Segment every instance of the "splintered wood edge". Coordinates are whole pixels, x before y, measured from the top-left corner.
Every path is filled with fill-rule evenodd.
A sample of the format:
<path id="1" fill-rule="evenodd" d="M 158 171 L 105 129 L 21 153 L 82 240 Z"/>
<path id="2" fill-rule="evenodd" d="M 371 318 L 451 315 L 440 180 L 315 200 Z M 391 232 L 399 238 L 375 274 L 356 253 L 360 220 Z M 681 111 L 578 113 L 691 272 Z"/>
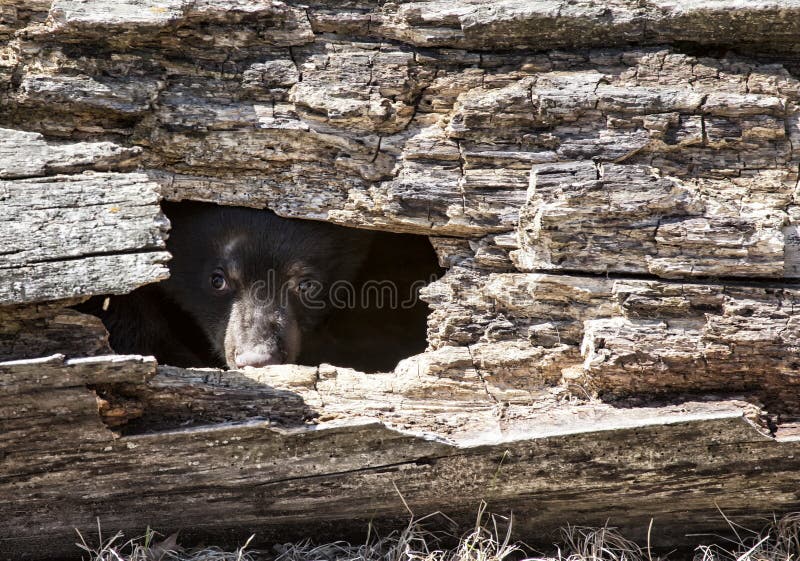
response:
<path id="1" fill-rule="evenodd" d="M 0 388 L 8 392 L 21 394 L 34 388 L 39 392 L 59 388 L 79 387 L 93 384 L 125 382 L 143 383 L 155 375 L 157 363 L 154 357 L 135 355 L 108 355 L 67 359 L 63 354 L 56 354 L 45 357 L 0 362 Z"/>
<path id="2" fill-rule="evenodd" d="M 520 530 L 540 536 L 566 522 L 594 523 L 613 515 L 615 522 L 635 529 L 658 513 L 661 520 L 705 519 L 715 512 L 714 494 L 723 488 L 730 498 L 723 506 L 727 512 L 741 512 L 755 471 L 759 474 L 756 489 L 777 489 L 776 495 L 745 512 L 763 515 L 796 507 L 796 478 L 800 437 L 782 443 L 761 431 L 753 421 L 760 411 L 750 404 L 736 401 L 697 401 L 665 406 L 624 408 L 599 402 L 509 405 L 504 423 L 493 409 L 467 402 L 454 404 L 471 421 L 454 435 L 428 430 L 424 422 L 440 404 L 434 399 L 401 397 L 404 406 L 382 419 L 371 389 L 363 407 L 357 395 L 370 382 L 368 373 L 356 378 L 350 370 L 337 419 L 279 427 L 267 419 L 250 419 L 120 436 L 103 424 L 89 383 L 110 372 L 119 382 L 160 392 L 139 375 L 153 376 L 160 370 L 151 357 L 111 356 L 65 360 L 61 354 L 39 359 L 0 364 L 0 381 L 16 374 L 23 378 L 22 391 L 14 394 L 15 382 L 0 388 L 19 409 L 66 391 L 77 395 L 74 420 L 54 435 L 51 425 L 36 423 L 36 410 L 12 420 L 22 431 L 12 442 L 7 460 L 8 475 L 2 491 L 12 497 L 9 524 L 24 536 L 15 543 L 0 540 L 11 548 L 31 548 L 43 543 L 69 543 L 75 527 L 88 530 L 96 521 L 98 504 L 103 506 L 105 526 L 133 531 L 144 524 L 140 514 L 128 513 L 131 500 L 152 513 L 146 522 L 165 531 L 186 527 L 213 532 L 220 531 L 220 519 L 231 535 L 251 533 L 254 520 L 265 520 L 259 527 L 262 541 L 280 540 L 295 523 L 306 527 L 311 512 L 331 508 L 330 515 L 315 519 L 321 532 L 345 527 L 360 516 L 387 522 L 405 514 L 399 494 L 420 513 L 445 508 L 435 497 L 451 494 L 446 511 L 464 514 L 465 501 L 482 498 L 527 517 Z M 295 369 L 296 383 L 309 373 L 284 365 L 265 375 L 264 388 L 253 390 L 253 396 L 290 393 L 322 410 L 331 405 L 312 401 L 315 388 L 298 384 L 293 392 L 272 383 Z M 183 371 L 186 391 L 205 386 L 225 405 L 224 371 Z M 684 493 L 688 485 L 692 490 L 679 514 L 665 501 L 654 507 L 651 497 Z M 49 524 L 47 534 L 26 532 L 33 514 Z M 240 401 L 251 400 L 243 378 L 234 389 Z M 449 475 L 466 472 L 473 475 L 454 485 Z M 25 487 L 29 473 L 37 473 L 37 488 Z M 619 470 L 626 476 L 608 479 L 608 469 Z M 343 490 L 335 497 L 328 491 L 334 483 Z M 34 382 L 37 375 L 51 383 L 40 387 Z M 348 505 L 342 511 L 331 507 L 340 501 Z M 85 472 L 102 474 L 88 481 Z M 632 477 L 637 490 L 628 491 Z M 49 403 L 40 408 L 49 416 Z M 210 497 L 214 515 L 206 508 Z"/>
<path id="3" fill-rule="evenodd" d="M 688 400 L 680 404 L 631 408 L 622 408 L 603 402 L 567 404 L 544 398 L 537 401 L 534 407 L 514 403 L 508 404 L 514 414 L 514 421 L 498 422 L 496 404 L 454 399 L 454 404 L 474 418 L 472 422 L 444 433 L 419 422 L 420 412 L 442 411 L 443 399 L 409 397 L 393 389 L 387 389 L 386 378 L 398 377 L 395 373 L 365 373 L 323 365 L 317 368 L 292 365 L 283 365 L 229 372 L 211 369 L 183 369 L 159 365 L 157 374 L 148 384 L 155 390 L 203 389 L 210 392 L 227 391 L 253 391 L 254 399 L 258 399 L 257 392 L 292 392 L 321 414 L 334 410 L 338 413 L 335 419 L 319 422 L 316 430 L 376 421 L 402 433 L 446 442 L 459 447 L 470 447 L 595 432 L 602 432 L 699 421 L 709 421 L 740 418 L 762 437 L 771 438 L 770 433 L 756 422 L 763 411 L 753 404 L 731 398 L 712 401 Z M 317 388 L 319 369 L 335 371 L 331 384 L 340 391 L 334 393 L 323 393 Z M 389 405 L 394 415 L 387 418 L 380 413 Z M 335 383 L 340 372 L 345 378 L 346 384 Z M 407 429 L 403 421 L 415 421 L 416 426 Z"/>
<path id="4" fill-rule="evenodd" d="M 754 439 L 772 439 L 769 435 L 764 433 L 758 426 L 748 420 L 745 408 L 729 402 L 723 402 L 713 407 L 703 407 L 708 404 L 689 402 L 681 405 L 682 409 L 700 406 L 697 411 L 680 412 L 667 407 L 657 409 L 655 415 L 652 408 L 642 408 L 622 410 L 611 410 L 598 403 L 601 412 L 598 418 L 575 421 L 571 423 L 555 425 L 547 425 L 548 414 L 543 414 L 541 419 L 533 419 L 526 422 L 527 427 L 506 431 L 501 440 L 495 440 L 492 434 L 478 435 L 473 438 L 467 438 L 457 444 L 465 448 L 488 445 L 509 443 L 530 440 L 554 438 L 579 434 L 608 433 L 623 430 L 654 427 L 666 427 L 674 425 L 702 422 L 719 422 L 729 420 L 741 421 L 743 426 L 753 429 Z"/>
<path id="5" fill-rule="evenodd" d="M 223 438 L 261 427 L 266 434 L 294 435 L 306 432 L 337 432 L 373 428 L 377 432 L 387 432 L 440 443 L 460 449 L 507 444 L 524 441 L 554 438 L 579 434 L 606 433 L 623 430 L 696 423 L 733 421 L 752 434 L 743 440 L 775 440 L 753 421 L 760 412 L 754 405 L 728 399 L 724 401 L 688 401 L 680 404 L 654 407 L 618 408 L 606 403 L 560 404 L 542 408 L 514 405 L 515 410 L 520 416 L 504 425 L 482 422 L 492 412 L 481 406 L 475 407 L 476 425 L 482 429 L 467 428 L 449 436 L 433 430 L 412 429 L 356 409 L 348 416 L 340 415 L 332 420 L 292 427 L 281 427 L 261 418 L 227 423 L 208 424 L 178 429 L 168 429 L 146 434 L 123 436 L 122 441 L 150 441 L 182 435 L 204 435 Z M 114 355 L 69 359 L 57 354 L 48 357 L 4 362 L 0 363 L 0 373 L 4 374 L 2 388 L 13 393 L 15 388 L 30 391 L 31 383 L 39 384 L 38 391 L 60 388 L 126 382 L 145 384 L 159 374 L 177 373 L 187 379 L 185 386 L 210 390 L 224 388 L 225 372 L 217 370 L 187 370 L 156 366 L 155 358 L 136 355 Z M 257 391 L 292 392 L 324 413 L 326 405 L 312 398 L 316 390 L 266 385 L 253 391 L 255 400 Z M 279 380 L 280 372 L 285 370 L 288 378 L 299 370 L 315 370 L 310 367 L 280 366 L 271 368 L 270 380 Z M 413 419 L 416 411 L 428 409 L 425 400 L 414 400 L 414 406 L 403 412 L 400 418 Z M 364 374 L 357 378 L 351 378 L 350 383 L 369 382 L 370 374 Z M 800 440 L 800 436 L 788 434 L 781 441 Z M 206 381 L 189 378 L 196 375 L 206 377 Z M 352 390 L 357 396 L 361 389 L 356 386 Z"/>
<path id="6" fill-rule="evenodd" d="M 147 251 L 131 253 L 82 256 L 78 258 L 28 264 L 0 270 L 11 279 L 6 286 L 0 286 L 0 306 L 36 305 L 61 300 L 67 301 L 99 294 L 125 294 L 143 285 L 160 281 L 169 277 L 167 263 L 172 257 L 168 251 Z"/>
<path id="7" fill-rule="evenodd" d="M 155 441 L 164 437 L 199 435 L 216 438 L 230 438 L 245 430 L 259 428 L 274 435 L 287 436 L 310 432 L 325 433 L 343 433 L 370 429 L 376 433 L 385 432 L 443 444 L 453 448 L 463 450 L 584 434 L 594 434 L 601 435 L 622 430 L 657 427 L 666 427 L 694 423 L 722 424 L 732 427 L 739 426 L 746 431 L 752 431 L 752 441 L 766 441 L 775 440 L 747 419 L 744 408 L 730 402 L 724 402 L 710 407 L 705 403 L 690 402 L 682 405 L 685 409 L 700 406 L 700 411 L 679 412 L 665 408 L 658 414 L 650 416 L 652 409 L 648 408 L 625 410 L 623 414 L 609 415 L 607 419 L 578 421 L 569 426 L 544 426 L 546 414 L 540 419 L 534 418 L 526 421 L 532 426 L 506 431 L 503 435 L 487 434 L 477 435 L 473 438 L 447 437 L 431 432 L 400 429 L 374 418 L 360 416 L 298 427 L 278 427 L 268 421 L 260 419 L 241 422 L 232 422 L 161 431 L 147 434 L 124 436 L 119 441 Z M 795 439 L 800 441 L 800 434 Z"/>

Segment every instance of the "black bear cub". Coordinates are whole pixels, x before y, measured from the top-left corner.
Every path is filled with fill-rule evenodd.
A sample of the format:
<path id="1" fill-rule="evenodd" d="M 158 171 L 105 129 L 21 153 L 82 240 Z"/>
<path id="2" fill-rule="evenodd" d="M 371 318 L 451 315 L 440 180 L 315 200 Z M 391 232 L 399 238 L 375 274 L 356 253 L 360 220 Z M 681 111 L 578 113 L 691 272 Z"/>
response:
<path id="1" fill-rule="evenodd" d="M 330 285 L 354 281 L 369 249 L 371 233 L 318 222 L 282 218 L 269 211 L 198 203 L 164 203 L 163 207 L 172 224 L 167 246 L 173 257 L 169 264 L 170 278 L 160 283 L 143 287 L 126 296 L 113 296 L 101 306 L 95 301 L 84 308 L 101 316 L 111 335 L 110 343 L 117 353 L 153 354 L 160 362 L 179 366 L 226 366 L 233 369 L 287 363 L 304 363 L 303 353 L 314 353 L 315 334 L 331 311 Z"/>

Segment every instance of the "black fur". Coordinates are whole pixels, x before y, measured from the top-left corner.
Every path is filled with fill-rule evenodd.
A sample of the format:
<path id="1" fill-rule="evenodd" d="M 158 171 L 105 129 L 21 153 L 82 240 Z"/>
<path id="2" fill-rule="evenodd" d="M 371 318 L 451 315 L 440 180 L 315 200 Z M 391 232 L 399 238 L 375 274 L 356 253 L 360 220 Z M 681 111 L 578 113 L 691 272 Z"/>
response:
<path id="1" fill-rule="evenodd" d="M 149 285 L 123 297 L 111 296 L 107 310 L 100 309 L 99 299 L 83 308 L 100 316 L 109 329 L 111 346 L 119 353 L 153 354 L 160 362 L 180 366 L 226 366 L 234 368 L 291 362 L 304 363 L 304 354 L 318 355 L 310 341 L 330 313 L 327 290 L 334 281 L 354 281 L 369 248 L 371 233 L 318 222 L 282 218 L 269 211 L 195 203 L 165 204 L 164 209 L 172 224 L 167 246 L 174 258 L 169 262 L 170 278 L 155 285 Z"/>

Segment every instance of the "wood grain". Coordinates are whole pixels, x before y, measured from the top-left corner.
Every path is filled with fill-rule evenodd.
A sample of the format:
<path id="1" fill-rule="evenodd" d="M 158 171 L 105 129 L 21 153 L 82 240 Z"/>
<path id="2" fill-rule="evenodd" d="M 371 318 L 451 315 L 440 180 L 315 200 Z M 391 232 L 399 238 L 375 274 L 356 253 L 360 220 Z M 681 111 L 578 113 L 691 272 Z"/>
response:
<path id="1" fill-rule="evenodd" d="M 551 531 L 563 524 L 619 524 L 632 537 L 642 537 L 652 517 L 663 547 L 688 545 L 687 533 L 718 533 L 728 527 L 717 508 L 743 523 L 799 508 L 796 421 L 800 411 L 798 300 L 800 93 L 800 8 L 792 2 L 671 0 L 442 2 L 199 0 L 5 0 L 0 7 L 0 324 L 0 511 L 0 559 L 61 558 L 73 540 L 73 526 L 89 533 L 98 518 L 109 531 L 188 528 L 187 537 L 235 540 L 256 532 L 261 543 L 312 535 L 337 539 L 359 533 L 371 519 L 388 526 L 406 521 L 405 501 L 420 515 L 441 509 L 459 520 L 472 519 L 480 498 L 498 512 L 515 511 L 520 538 L 548 544 Z M 100 323 L 69 308 L 90 295 L 122 294 L 168 275 L 161 198 L 271 208 L 281 215 L 430 237 L 446 275 L 421 291 L 430 308 L 427 352 L 405 359 L 391 372 L 368 374 L 327 365 L 234 372 L 175 369 L 141 357 L 111 357 Z"/>

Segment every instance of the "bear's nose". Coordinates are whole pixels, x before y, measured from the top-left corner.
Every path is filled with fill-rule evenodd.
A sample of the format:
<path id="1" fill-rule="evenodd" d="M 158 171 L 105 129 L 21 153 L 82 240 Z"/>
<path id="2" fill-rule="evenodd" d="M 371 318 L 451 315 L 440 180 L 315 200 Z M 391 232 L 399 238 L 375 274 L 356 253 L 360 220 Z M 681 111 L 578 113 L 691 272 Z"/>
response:
<path id="1" fill-rule="evenodd" d="M 247 351 L 235 354 L 235 363 L 238 368 L 242 368 L 247 366 L 256 367 L 261 367 L 269 365 L 281 364 L 281 360 L 274 354 L 251 351 Z"/>

